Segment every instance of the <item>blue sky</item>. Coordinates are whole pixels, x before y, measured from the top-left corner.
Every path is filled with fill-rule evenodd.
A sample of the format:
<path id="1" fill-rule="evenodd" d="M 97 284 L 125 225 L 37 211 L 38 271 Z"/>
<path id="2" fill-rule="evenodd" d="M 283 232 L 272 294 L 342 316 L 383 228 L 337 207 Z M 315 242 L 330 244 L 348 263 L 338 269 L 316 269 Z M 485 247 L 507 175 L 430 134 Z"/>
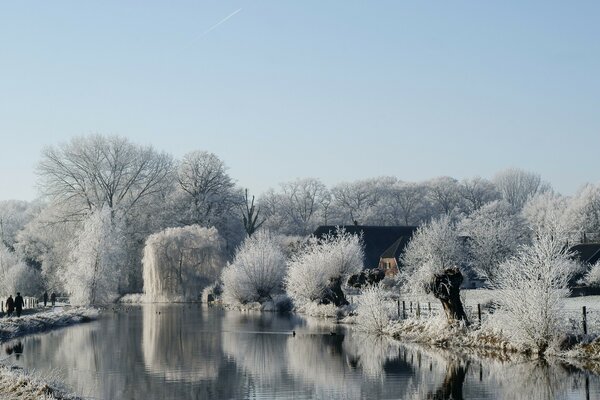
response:
<path id="1" fill-rule="evenodd" d="M 233 178 L 256 193 L 296 177 L 319 177 L 327 184 L 383 175 L 393 175 L 405 180 L 421 180 L 442 175 L 462 178 L 477 175 L 488 177 L 511 165 L 538 172 L 561 192 L 571 194 L 583 183 L 600 181 L 600 2 L 504 1 L 490 2 L 238 1 L 105 1 L 0 2 L 0 199 L 36 197 L 34 170 L 43 146 L 67 141 L 73 136 L 93 133 L 118 134 L 179 156 L 194 149 L 213 151 L 227 163 Z"/>

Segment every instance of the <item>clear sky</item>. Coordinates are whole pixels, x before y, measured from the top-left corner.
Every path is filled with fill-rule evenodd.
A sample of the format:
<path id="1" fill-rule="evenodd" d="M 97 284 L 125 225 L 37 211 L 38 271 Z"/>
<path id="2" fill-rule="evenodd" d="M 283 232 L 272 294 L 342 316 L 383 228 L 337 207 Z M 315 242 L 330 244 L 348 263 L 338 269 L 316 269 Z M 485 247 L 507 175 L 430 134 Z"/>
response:
<path id="1" fill-rule="evenodd" d="M 0 199 L 16 198 L 30 200 L 36 196 L 34 170 L 43 146 L 67 141 L 73 136 L 92 133 L 118 134 L 179 156 L 196 149 L 212 151 L 225 161 L 234 180 L 256 193 L 298 177 L 319 177 L 327 184 L 389 174 L 405 180 L 421 180 L 442 175 L 462 178 L 477 175 L 488 177 L 510 165 L 538 172 L 564 194 L 573 193 L 582 183 L 600 181 L 600 1 L 519 1 L 278 1 L 53 1 L 13 1 L 0 3 Z"/>

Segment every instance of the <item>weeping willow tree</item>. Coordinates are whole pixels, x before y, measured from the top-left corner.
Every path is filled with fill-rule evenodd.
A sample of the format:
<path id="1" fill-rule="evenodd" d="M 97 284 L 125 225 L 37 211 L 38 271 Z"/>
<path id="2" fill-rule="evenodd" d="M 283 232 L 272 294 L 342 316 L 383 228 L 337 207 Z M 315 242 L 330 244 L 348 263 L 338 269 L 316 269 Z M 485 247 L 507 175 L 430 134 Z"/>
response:
<path id="1" fill-rule="evenodd" d="M 216 280 L 219 276 L 224 265 L 223 245 L 222 240 L 215 228 L 204 228 L 196 225 L 179 228 L 169 228 L 163 231 L 152 235 L 148 238 L 144 249 L 143 264 L 144 292 L 150 301 L 173 301 L 196 300 L 200 295 L 203 288 Z"/>

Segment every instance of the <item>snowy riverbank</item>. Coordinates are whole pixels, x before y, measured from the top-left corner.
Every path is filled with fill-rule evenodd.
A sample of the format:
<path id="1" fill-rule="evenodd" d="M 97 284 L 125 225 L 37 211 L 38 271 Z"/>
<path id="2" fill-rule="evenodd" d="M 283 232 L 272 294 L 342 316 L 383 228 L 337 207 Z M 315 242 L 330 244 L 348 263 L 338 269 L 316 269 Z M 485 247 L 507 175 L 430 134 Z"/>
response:
<path id="1" fill-rule="evenodd" d="M 49 310 L 23 316 L 19 318 L 13 317 L 0 319 L 0 342 L 1 342 L 27 335 L 94 320 L 98 318 L 99 310 L 90 308 L 76 308 L 66 309 L 62 307 L 58 307 Z M 7 398 L 19 400 L 52 399 L 64 399 L 74 400 L 79 398 L 68 393 L 55 378 L 38 376 L 21 369 L 14 369 L 9 366 L 0 364 L 0 398 Z"/>
<path id="2" fill-rule="evenodd" d="M 97 319 L 100 312 L 96 309 L 88 308 L 76 308 L 66 309 L 61 307 L 24 316 L 19 318 L 13 317 L 0 319 L 0 342 L 4 341 L 28 334 L 36 333 L 84 322 L 88 322 Z"/>
<path id="3" fill-rule="evenodd" d="M 77 400 L 80 398 L 71 394 L 63 388 L 61 384 L 51 377 L 40 377 L 29 373 L 21 369 L 14 369 L 0 364 L 0 398 L 7 398 L 17 400 L 49 400 L 53 399 L 70 400 Z"/>

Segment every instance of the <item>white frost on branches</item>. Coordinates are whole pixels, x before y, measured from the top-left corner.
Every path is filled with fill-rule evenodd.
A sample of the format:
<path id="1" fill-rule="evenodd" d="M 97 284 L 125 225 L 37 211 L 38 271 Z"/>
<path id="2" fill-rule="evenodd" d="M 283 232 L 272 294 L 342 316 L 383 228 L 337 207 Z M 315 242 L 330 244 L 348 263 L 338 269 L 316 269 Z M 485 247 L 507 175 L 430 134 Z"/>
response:
<path id="1" fill-rule="evenodd" d="M 17 254 L 8 249 L 3 243 L 0 243 L 0 295 L 5 296 L 11 295 L 15 296 L 16 292 L 20 292 L 25 296 L 29 295 L 34 296 L 38 295 L 41 287 L 41 277 L 39 271 L 29 266 L 19 259 Z"/>
<path id="2" fill-rule="evenodd" d="M 143 265 L 144 290 L 149 300 L 156 301 L 193 300 L 198 299 L 204 287 L 212 283 L 219 277 L 224 264 L 223 245 L 221 237 L 215 228 L 205 228 L 198 225 L 192 225 L 180 228 L 169 228 L 148 237 L 144 250 Z"/>
<path id="3" fill-rule="evenodd" d="M 500 265 L 495 280 L 495 288 L 499 290 L 499 294 L 496 298 L 500 305 L 499 320 L 513 340 L 527 346 L 532 346 L 542 353 L 550 346 L 559 335 L 562 316 L 561 300 L 568 295 L 568 281 L 576 269 L 576 264 L 571 258 L 569 253 L 565 251 L 564 242 L 548 234 L 537 234 L 532 244 L 523 248 L 519 254 Z"/>
<path id="4" fill-rule="evenodd" d="M 455 224 L 448 215 L 442 217 L 418 228 L 407 246 L 402 259 L 404 268 L 402 268 L 398 277 L 399 281 L 403 283 L 404 289 L 410 292 L 424 292 L 426 288 L 436 273 L 442 272 L 447 268 L 460 266 L 464 257 L 463 252 L 463 246 L 458 236 Z"/>
<path id="5" fill-rule="evenodd" d="M 228 265 L 224 270 L 222 275 L 224 300 L 229 303 L 238 303 L 243 304 L 270 299 L 275 294 L 283 292 L 283 282 L 286 272 L 286 258 L 281 243 L 266 230 L 261 230 L 246 239 L 238 249 L 232 264 Z"/>
<path id="6" fill-rule="evenodd" d="M 340 279 L 344 283 L 349 276 L 361 272 L 363 268 L 364 256 L 362 237 L 350 234 L 343 230 L 339 230 L 334 234 L 330 234 L 321 239 L 311 237 L 305 246 L 296 254 L 292 258 L 289 263 L 288 274 L 285 281 L 287 291 L 297 307 L 318 301 L 326 294 L 327 287 L 331 280 Z"/>
<path id="7" fill-rule="evenodd" d="M 83 221 L 83 227 L 78 233 L 75 238 L 63 277 L 66 289 L 69 294 L 71 304 L 78 305 L 95 305 L 109 303 L 117 297 L 120 274 L 123 260 L 125 256 L 122 244 L 123 238 L 120 227 L 116 226 L 111 215 L 113 211 L 106 206 L 101 209 L 93 212 Z"/>
<path id="8" fill-rule="evenodd" d="M 372 285 L 366 288 L 359 297 L 357 309 L 357 328 L 366 332 L 379 335 L 384 333 L 385 329 L 389 325 L 393 312 L 391 303 L 388 298 L 388 294 L 382 286 L 378 284 Z"/>
<path id="9" fill-rule="evenodd" d="M 493 279 L 499 264 L 515 254 L 520 246 L 529 242 L 529 231 L 524 219 L 505 201 L 495 201 L 485 205 L 461 222 L 461 233 L 466 236 L 467 247 L 470 264 L 478 275 L 489 280 Z"/>

